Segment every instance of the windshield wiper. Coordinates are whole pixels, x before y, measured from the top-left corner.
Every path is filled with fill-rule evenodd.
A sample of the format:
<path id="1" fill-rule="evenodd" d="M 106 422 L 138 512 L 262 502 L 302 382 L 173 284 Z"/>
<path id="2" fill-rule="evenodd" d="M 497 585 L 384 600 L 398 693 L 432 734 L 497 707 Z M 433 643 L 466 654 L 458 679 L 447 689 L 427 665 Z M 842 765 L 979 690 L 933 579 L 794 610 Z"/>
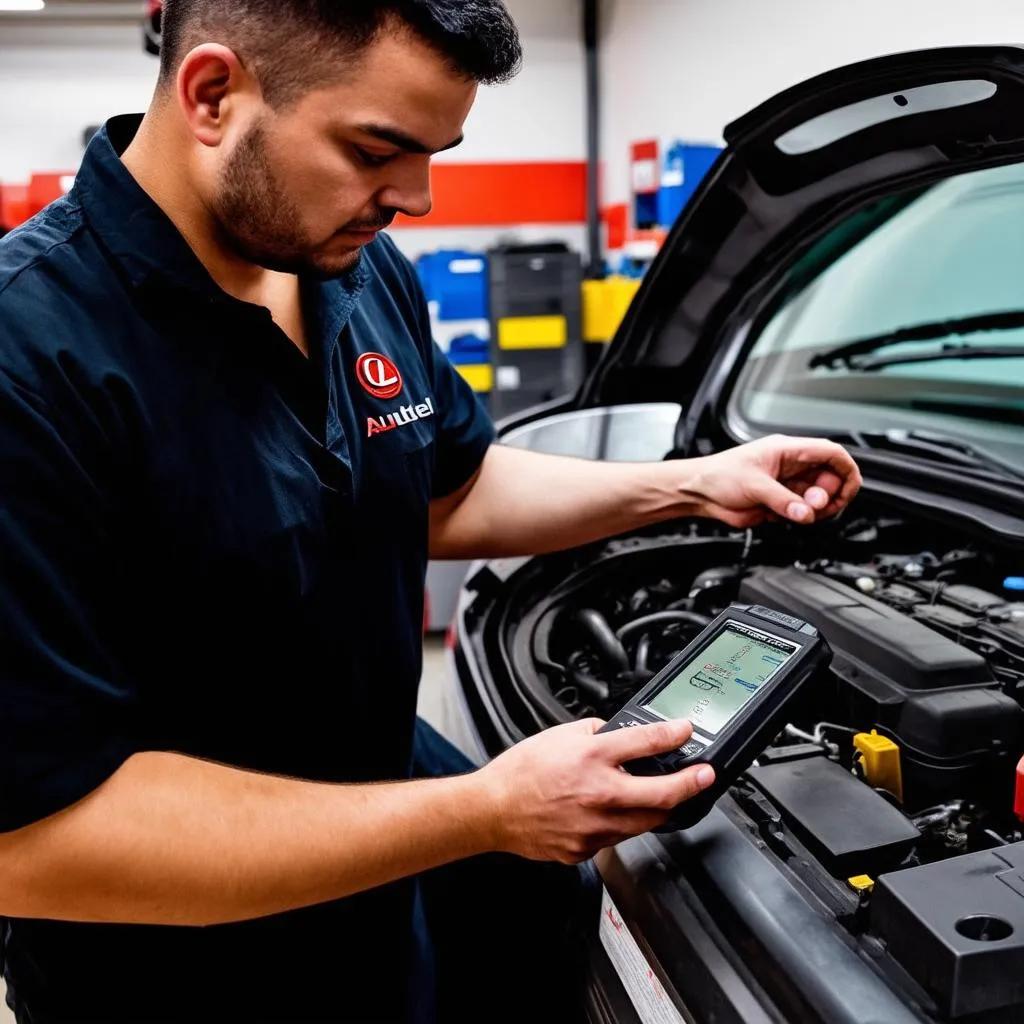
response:
<path id="1" fill-rule="evenodd" d="M 1024 481 L 1024 467 L 971 443 L 937 433 L 917 430 L 892 429 L 884 431 L 869 431 L 849 430 L 844 433 L 860 448 L 902 452 L 934 459 L 961 466 L 967 469 L 994 474 L 1004 479 L 1008 477 L 1016 481 Z"/>
<path id="2" fill-rule="evenodd" d="M 1024 358 L 1024 344 L 1015 344 L 996 346 L 966 343 L 958 344 L 944 343 L 933 351 L 912 353 L 902 355 L 876 356 L 849 362 L 848 367 L 862 373 L 897 365 L 934 362 L 949 359 L 969 360 L 973 359 Z"/>
<path id="3" fill-rule="evenodd" d="M 849 342 L 814 356 L 808 364 L 811 369 L 823 366 L 834 368 L 843 366 L 860 370 L 875 369 L 895 363 L 879 359 L 861 359 L 884 348 L 905 343 L 927 341 L 979 333 L 1004 331 L 1024 328 L 1024 310 L 1014 310 L 919 324 Z M 998 358 L 1024 354 L 1024 346 L 982 346 L 964 344 L 944 346 L 938 351 L 893 358 L 901 362 L 920 362 L 948 358 Z"/>

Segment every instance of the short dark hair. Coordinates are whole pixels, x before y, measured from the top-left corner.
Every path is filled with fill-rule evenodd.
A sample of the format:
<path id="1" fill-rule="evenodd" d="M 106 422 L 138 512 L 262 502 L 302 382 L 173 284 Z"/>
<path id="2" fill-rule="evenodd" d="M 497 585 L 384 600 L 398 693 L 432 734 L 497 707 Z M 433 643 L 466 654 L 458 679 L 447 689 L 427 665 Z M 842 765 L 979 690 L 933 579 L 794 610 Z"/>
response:
<path id="1" fill-rule="evenodd" d="M 338 57 L 355 59 L 389 27 L 403 26 L 436 50 L 456 74 L 487 85 L 507 81 L 518 73 L 523 59 L 518 29 L 502 0 L 163 0 L 160 81 L 170 81 L 189 48 L 203 41 L 217 41 L 231 46 L 259 78 L 265 100 L 272 105 L 285 105 L 332 78 Z"/>

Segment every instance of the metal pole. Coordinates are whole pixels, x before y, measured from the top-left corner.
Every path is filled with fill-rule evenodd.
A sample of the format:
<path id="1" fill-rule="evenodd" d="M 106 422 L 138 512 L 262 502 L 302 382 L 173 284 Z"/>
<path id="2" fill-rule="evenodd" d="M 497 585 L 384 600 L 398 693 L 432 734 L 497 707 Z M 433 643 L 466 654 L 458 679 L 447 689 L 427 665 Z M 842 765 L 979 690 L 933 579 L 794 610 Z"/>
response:
<path id="1" fill-rule="evenodd" d="M 601 238 L 601 217 L 599 192 L 600 128 L 600 109 L 598 47 L 599 25 L 599 0 L 583 0 L 583 27 L 586 67 L 587 145 L 587 212 L 588 260 L 585 275 L 589 280 L 604 277 Z"/>

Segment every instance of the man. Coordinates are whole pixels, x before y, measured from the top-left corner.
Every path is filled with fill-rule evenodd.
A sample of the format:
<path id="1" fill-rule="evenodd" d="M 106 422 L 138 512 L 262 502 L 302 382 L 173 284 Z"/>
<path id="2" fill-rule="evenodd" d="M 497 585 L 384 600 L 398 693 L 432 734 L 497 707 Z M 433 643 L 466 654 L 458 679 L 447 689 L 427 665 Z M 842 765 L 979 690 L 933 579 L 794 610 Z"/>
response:
<path id="1" fill-rule="evenodd" d="M 573 897 L 539 875 L 662 823 L 668 810 L 709 783 L 709 768 L 660 779 L 634 779 L 621 762 L 683 743 L 685 722 L 598 736 L 587 721 L 529 739 L 478 771 L 461 764 L 444 778 L 410 778 L 440 773 L 436 741 L 413 750 L 423 584 L 427 559 L 549 551 L 686 514 L 712 516 L 742 527 L 771 514 L 805 524 L 840 511 L 859 489 L 856 465 L 840 447 L 816 440 L 773 438 L 709 459 L 623 467 L 546 457 L 493 445 L 491 424 L 429 337 L 429 319 L 416 279 L 393 245 L 377 233 L 401 210 L 414 217 L 429 211 L 428 165 L 433 154 L 458 144 L 478 86 L 515 73 L 521 56 L 515 29 L 500 0 L 167 0 L 163 52 L 155 100 L 145 118 L 116 118 L 91 143 L 73 191 L 0 245 L 0 913 L 6 918 L 6 975 L 20 1021 L 399 1021 L 433 1014 L 432 954 L 423 914 L 443 932 L 446 916 L 476 910 L 488 931 L 464 934 L 466 957 L 440 969 L 442 1021 L 465 1019 L 458 992 L 484 993 L 479 1020 L 516 1019 L 531 978 L 510 976 L 513 935 L 556 949 L 551 927 L 499 875 L 489 888 L 421 896 L 420 882 L 461 865 L 536 863 L 539 887 L 569 916 Z"/>

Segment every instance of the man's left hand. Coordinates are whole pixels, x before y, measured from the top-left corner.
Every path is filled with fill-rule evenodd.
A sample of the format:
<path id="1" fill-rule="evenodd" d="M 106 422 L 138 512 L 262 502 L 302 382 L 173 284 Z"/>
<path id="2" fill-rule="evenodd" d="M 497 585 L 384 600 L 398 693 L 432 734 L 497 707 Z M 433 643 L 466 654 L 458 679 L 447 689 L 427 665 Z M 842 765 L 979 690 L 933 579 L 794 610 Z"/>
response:
<path id="1" fill-rule="evenodd" d="M 755 526 L 768 519 L 782 519 L 802 524 L 808 524 L 834 516 L 844 509 L 859 491 L 862 481 L 858 467 L 847 451 L 836 443 L 820 439 L 774 435 L 696 461 L 701 464 L 690 485 L 695 491 L 703 514 L 740 528 Z"/>

